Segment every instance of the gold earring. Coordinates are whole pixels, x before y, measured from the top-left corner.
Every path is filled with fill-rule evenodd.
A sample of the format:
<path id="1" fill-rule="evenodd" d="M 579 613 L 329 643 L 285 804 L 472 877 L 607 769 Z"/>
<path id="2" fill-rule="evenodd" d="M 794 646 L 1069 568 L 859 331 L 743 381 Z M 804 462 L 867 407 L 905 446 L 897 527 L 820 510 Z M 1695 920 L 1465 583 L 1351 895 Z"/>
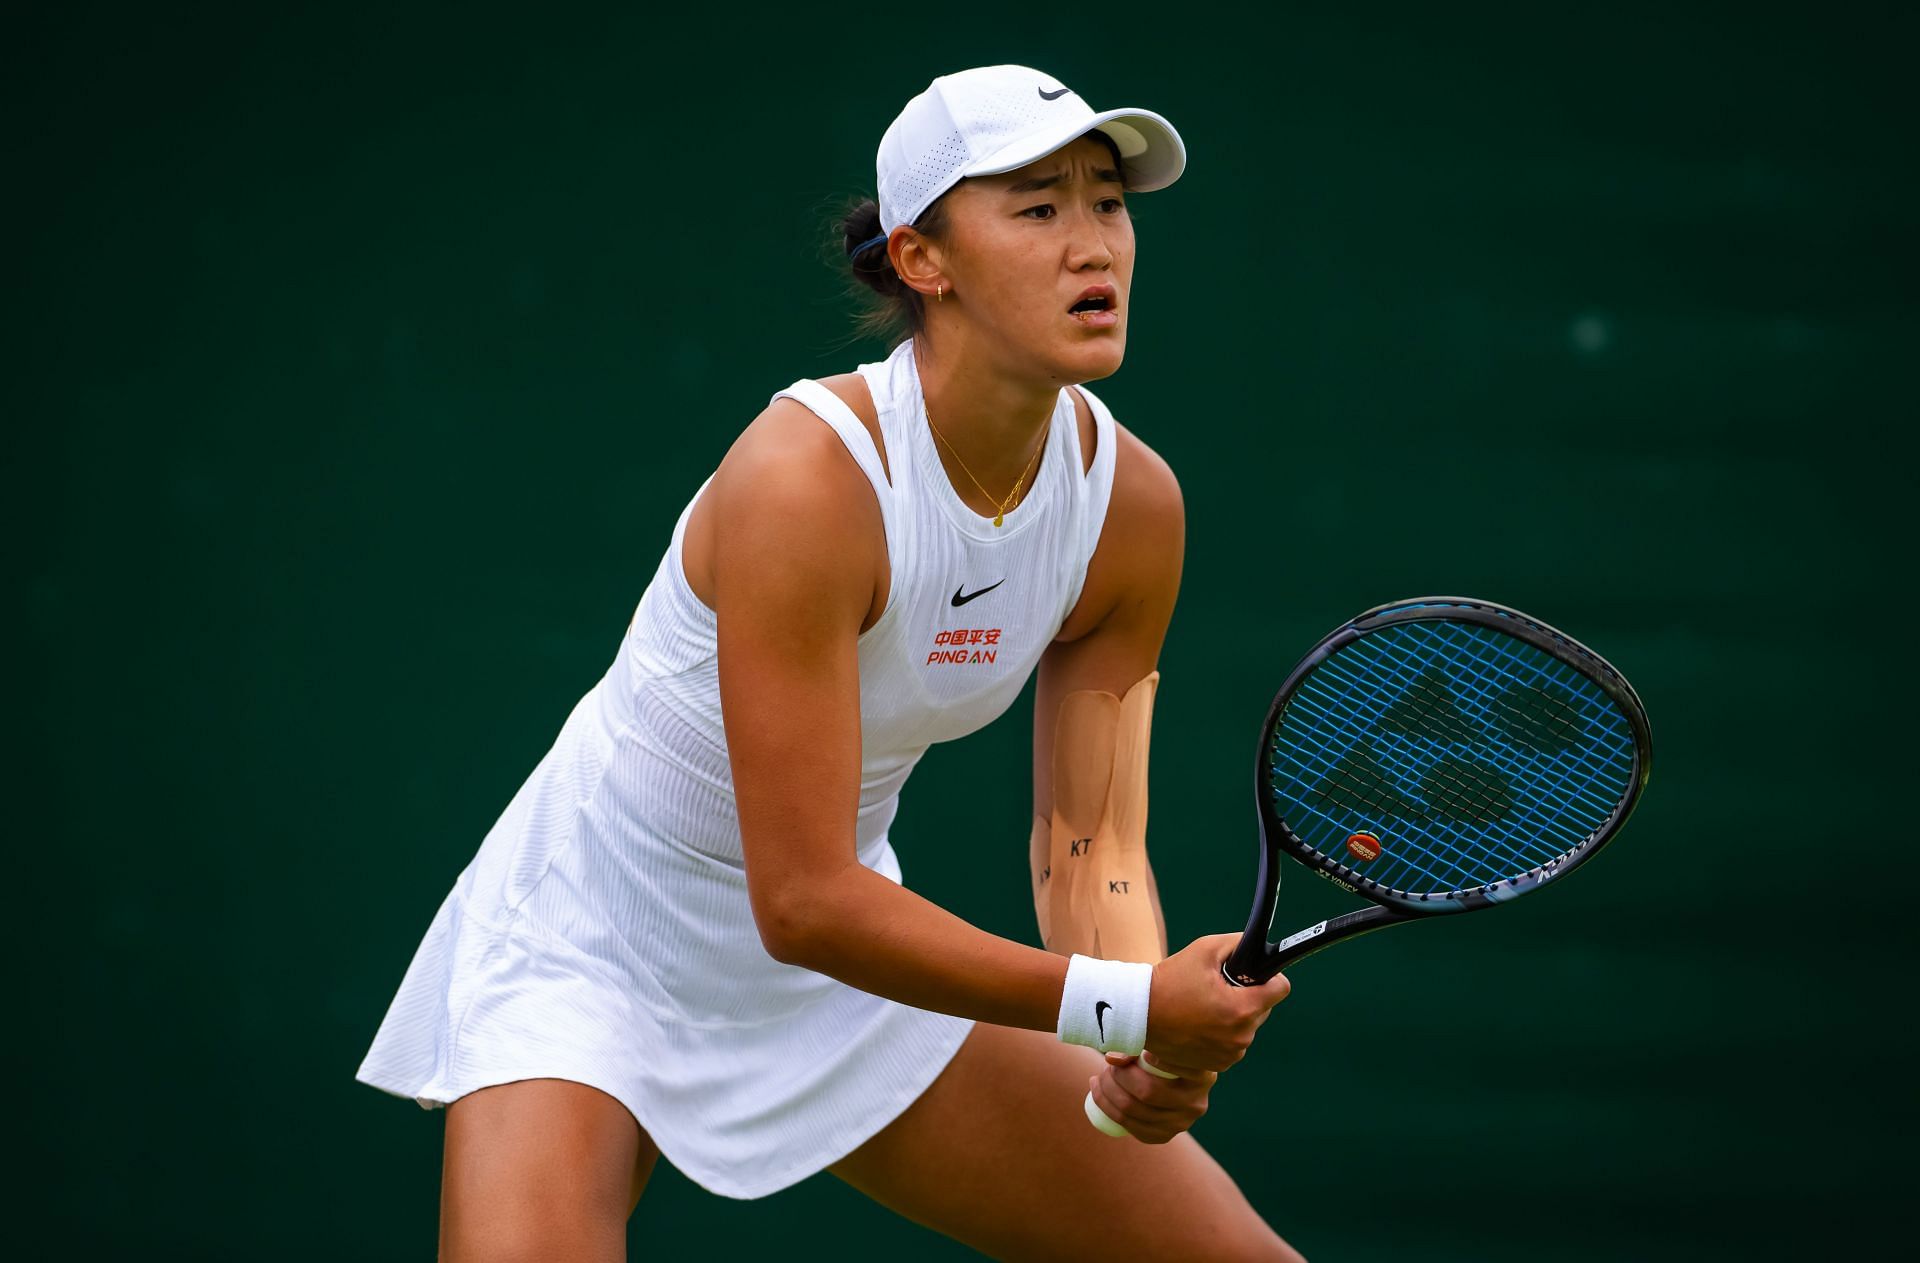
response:
<path id="1" fill-rule="evenodd" d="M 942 282 L 937 291 L 937 302 L 943 302 L 944 298 L 944 282 Z"/>

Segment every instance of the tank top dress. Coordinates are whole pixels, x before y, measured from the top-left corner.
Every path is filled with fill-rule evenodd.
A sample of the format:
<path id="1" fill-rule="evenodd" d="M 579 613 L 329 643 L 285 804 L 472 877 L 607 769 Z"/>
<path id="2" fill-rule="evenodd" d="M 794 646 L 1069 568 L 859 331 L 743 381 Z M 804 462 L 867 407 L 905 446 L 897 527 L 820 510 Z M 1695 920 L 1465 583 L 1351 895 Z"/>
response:
<path id="1" fill-rule="evenodd" d="M 714 615 L 690 590 L 680 557 L 694 494 L 607 672 L 574 706 L 553 745 L 519 789 L 439 906 L 356 1075 L 361 1082 L 434 1108 L 483 1087 L 532 1078 L 561 1078 L 593 1086 L 623 1103 L 675 1167 L 714 1193 L 748 1199 L 781 1190 L 845 1156 L 903 1112 L 940 1074 L 971 1030 L 971 1021 L 905 1006 L 767 955 L 752 916 L 719 698 Z M 898 882 L 902 871 L 888 834 L 904 783 L 928 746 L 979 730 L 1010 706 L 1076 602 L 1107 511 L 1115 458 L 1114 418 L 1088 391 L 1098 441 L 1087 469 L 1070 391 L 1061 390 L 1032 490 L 998 529 L 963 503 L 945 474 L 927 424 L 911 340 L 883 361 L 859 365 L 875 403 L 892 480 L 864 424 L 824 385 L 805 379 L 772 396 L 797 400 L 835 430 L 869 480 L 881 509 L 891 580 L 883 615 L 858 640 L 862 734 L 856 841 L 860 863 Z M 1025 836 L 1004 843 L 1024 855 Z"/>

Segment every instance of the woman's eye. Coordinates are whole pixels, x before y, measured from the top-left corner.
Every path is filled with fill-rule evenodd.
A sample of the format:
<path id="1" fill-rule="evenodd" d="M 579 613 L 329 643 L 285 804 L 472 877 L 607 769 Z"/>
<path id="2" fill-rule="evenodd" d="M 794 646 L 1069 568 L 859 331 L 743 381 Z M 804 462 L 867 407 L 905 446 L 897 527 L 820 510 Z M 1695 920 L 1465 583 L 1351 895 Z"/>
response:
<path id="1" fill-rule="evenodd" d="M 1047 220 L 1056 217 L 1056 208 L 1051 204 L 1040 204 L 1018 212 L 1023 216 L 1030 217 L 1040 220 Z M 1096 205 L 1103 213 L 1110 214 L 1124 213 L 1126 209 L 1123 198 L 1111 197 L 1100 200 Z"/>

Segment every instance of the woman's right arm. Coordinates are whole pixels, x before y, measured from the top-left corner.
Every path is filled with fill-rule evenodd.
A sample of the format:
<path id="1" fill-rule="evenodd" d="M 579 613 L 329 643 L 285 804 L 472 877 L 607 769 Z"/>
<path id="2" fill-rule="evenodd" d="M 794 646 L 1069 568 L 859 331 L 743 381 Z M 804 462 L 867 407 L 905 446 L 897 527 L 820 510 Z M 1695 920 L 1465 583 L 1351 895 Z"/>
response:
<path id="1" fill-rule="evenodd" d="M 796 402 L 775 402 L 735 443 L 708 489 L 700 548 L 717 618 L 720 692 L 754 917 L 771 956 L 911 1006 L 1009 1026 L 1054 1030 L 1068 964 L 1058 955 L 984 932 L 858 862 L 855 838 L 861 759 L 859 676 L 856 641 L 884 571 L 884 535 L 872 490 L 836 435 Z M 1257 989 L 1238 991 L 1219 980 L 1214 940 L 1202 940 L 1157 969 L 1152 1007 L 1180 1020 L 1155 1024 L 1154 1050 L 1177 1064 L 1217 1070 L 1239 1060 L 1270 1004 Z"/>

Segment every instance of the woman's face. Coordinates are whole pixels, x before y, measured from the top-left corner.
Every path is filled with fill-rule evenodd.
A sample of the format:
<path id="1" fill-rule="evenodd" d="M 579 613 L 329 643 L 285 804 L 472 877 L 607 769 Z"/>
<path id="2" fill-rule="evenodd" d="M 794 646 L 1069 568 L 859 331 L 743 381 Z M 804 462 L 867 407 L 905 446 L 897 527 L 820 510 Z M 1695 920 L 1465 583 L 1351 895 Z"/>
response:
<path id="1" fill-rule="evenodd" d="M 949 291 L 962 300 L 949 319 L 965 320 L 967 340 L 993 346 L 1002 365 L 1062 384 L 1098 380 L 1118 370 L 1124 354 L 1135 241 L 1119 169 L 1109 145 L 1090 134 L 1016 171 L 964 180 L 948 194 L 948 229 L 938 257 Z M 930 328 L 940 325 L 938 304 L 927 304 Z"/>

